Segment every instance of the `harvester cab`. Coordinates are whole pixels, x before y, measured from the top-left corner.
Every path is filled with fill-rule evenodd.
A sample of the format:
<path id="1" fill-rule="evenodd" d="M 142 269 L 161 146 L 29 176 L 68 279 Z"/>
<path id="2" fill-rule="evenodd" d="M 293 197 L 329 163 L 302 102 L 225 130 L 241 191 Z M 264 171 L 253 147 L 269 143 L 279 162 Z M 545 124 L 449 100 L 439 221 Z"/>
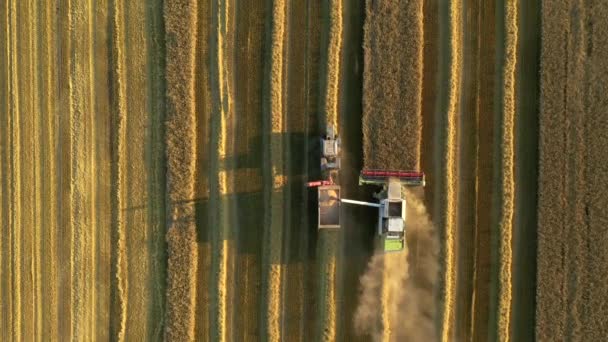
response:
<path id="1" fill-rule="evenodd" d="M 406 203 L 403 186 L 425 186 L 425 177 L 423 172 L 401 171 L 365 170 L 360 173 L 359 180 L 359 185 L 370 184 L 382 186 L 381 190 L 373 195 L 379 202 L 375 203 L 341 199 L 341 202 L 346 203 L 369 206 L 378 208 L 377 233 L 381 240 L 382 247 L 385 252 L 402 251 L 405 246 L 405 235 Z"/>

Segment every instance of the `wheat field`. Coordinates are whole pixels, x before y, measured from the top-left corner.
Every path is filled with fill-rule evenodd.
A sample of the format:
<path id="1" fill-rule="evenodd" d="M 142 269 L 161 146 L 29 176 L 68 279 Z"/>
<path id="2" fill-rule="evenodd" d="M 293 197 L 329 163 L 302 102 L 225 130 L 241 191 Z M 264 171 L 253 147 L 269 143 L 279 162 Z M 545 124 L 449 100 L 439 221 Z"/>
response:
<path id="1" fill-rule="evenodd" d="M 607 81 L 608 4 L 598 0 L 527 1 L 523 0 L 290 1 L 186 0 L 6 0 L 0 8 L 0 341 L 168 340 L 173 341 L 547 341 L 558 340 L 599 341 L 606 335 L 606 233 L 608 124 L 604 91 Z M 341 194 L 349 199 L 368 200 L 377 188 L 357 185 L 361 168 L 417 169 L 427 173 L 425 189 L 407 189 L 406 250 L 387 255 L 377 252 L 376 210 L 342 205 L 340 230 L 317 230 L 317 194 L 304 183 L 321 177 L 318 139 L 329 125 L 336 126 L 342 142 Z"/>

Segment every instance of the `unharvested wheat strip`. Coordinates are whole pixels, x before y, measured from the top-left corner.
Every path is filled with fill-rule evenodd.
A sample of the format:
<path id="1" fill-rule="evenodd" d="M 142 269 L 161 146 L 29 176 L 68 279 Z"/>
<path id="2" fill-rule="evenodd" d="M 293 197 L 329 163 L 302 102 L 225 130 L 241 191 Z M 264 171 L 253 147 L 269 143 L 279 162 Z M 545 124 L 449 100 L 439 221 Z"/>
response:
<path id="1" fill-rule="evenodd" d="M 13 307 L 12 314 L 13 318 L 12 323 L 12 338 L 17 341 L 21 340 L 22 303 L 21 280 L 21 253 L 20 249 L 21 237 L 21 193 L 19 183 L 21 177 L 20 172 L 20 160 L 21 154 L 20 143 L 20 105 L 18 95 L 18 72 L 17 35 L 17 13 L 16 6 L 17 0 L 11 2 L 10 7 L 10 63 L 12 66 L 10 80 L 11 80 L 10 91 L 11 110 L 10 115 L 11 119 L 9 128 L 11 132 L 10 146 L 12 147 L 10 159 L 11 167 L 11 200 L 13 204 L 11 211 L 11 222 L 10 229 L 12 233 L 11 240 L 12 258 L 13 282 L 11 288 Z"/>
<path id="2" fill-rule="evenodd" d="M 325 110 L 327 123 L 337 127 L 338 123 L 338 90 L 340 75 L 340 67 L 342 44 L 342 33 L 343 29 L 342 14 L 342 0 L 333 0 L 329 2 L 329 21 L 330 19 L 327 59 L 327 86 L 325 96 Z"/>
<path id="3" fill-rule="evenodd" d="M 326 282 L 328 286 L 327 290 L 326 315 L 326 325 L 327 329 L 324 331 L 323 340 L 326 341 L 336 341 L 336 320 L 337 322 L 336 311 L 337 306 L 336 287 L 337 282 L 336 279 L 336 259 L 335 255 L 330 258 L 328 265 L 327 276 Z M 334 250 L 338 250 L 337 246 L 333 245 Z"/>
<path id="4" fill-rule="evenodd" d="M 455 254 L 456 192 L 453 186 L 456 164 L 455 160 L 457 148 L 456 131 L 456 121 L 458 113 L 460 90 L 461 56 L 461 4 L 457 1 L 451 1 L 447 6 L 446 18 L 449 24 L 449 35 L 446 48 L 450 48 L 449 75 L 443 75 L 449 79 L 447 95 L 447 105 L 445 115 L 445 131 L 444 153 L 442 157 L 442 168 L 445 173 L 442 192 L 446 195 L 443 200 L 445 220 L 445 260 L 444 291 L 444 314 L 442 326 L 442 342 L 450 341 L 452 337 L 455 299 Z"/>
<path id="5" fill-rule="evenodd" d="M 40 311 L 43 319 L 41 330 L 42 336 L 51 340 L 59 338 L 57 334 L 57 321 L 58 317 L 57 310 L 57 262 L 55 235 L 56 227 L 56 187 L 57 181 L 55 165 L 55 118 L 54 83 L 55 85 L 54 70 L 53 28 L 54 24 L 54 4 L 47 2 L 43 2 L 40 12 L 40 48 L 38 52 L 38 57 L 40 61 L 39 70 L 41 77 L 41 82 L 39 90 L 40 104 L 40 124 L 39 141 L 41 148 L 41 166 L 39 175 L 41 187 L 41 220 L 40 224 L 41 234 L 40 256 L 42 260 L 41 267 L 41 296 L 42 306 Z"/>
<path id="6" fill-rule="evenodd" d="M 364 31 L 364 46 L 363 87 L 364 91 L 363 102 L 363 123 L 364 157 L 367 167 L 394 168 L 414 168 L 419 162 L 418 157 L 420 146 L 422 78 L 422 64 L 421 54 L 423 50 L 422 0 L 411 1 L 375 2 L 367 1 Z M 393 155 L 400 155 L 400 158 L 392 158 Z"/>
<path id="7" fill-rule="evenodd" d="M 124 342 L 127 316 L 127 281 L 124 266 L 126 262 L 125 257 L 126 252 L 125 239 L 125 226 L 123 189 L 124 185 L 124 170 L 126 162 L 125 155 L 126 131 L 125 127 L 126 105 L 126 81 L 124 47 L 125 43 L 124 22 L 124 9 L 122 1 L 118 0 L 114 2 L 112 21 L 113 61 L 114 68 L 113 73 L 115 81 L 115 97 L 113 127 L 115 133 L 112 143 L 113 147 L 112 156 L 114 189 L 112 199 L 113 220 L 112 224 L 116 237 L 114 250 L 115 256 L 114 260 L 115 278 L 116 293 L 117 297 L 112 305 L 116 307 L 118 311 L 111 319 L 116 327 L 116 331 L 112 333 L 113 339 Z"/>
<path id="8" fill-rule="evenodd" d="M 422 132 L 423 127 L 422 122 L 423 91 L 424 71 L 424 48 L 422 44 L 416 48 L 417 54 L 416 60 L 420 62 L 416 63 L 418 68 L 417 73 L 416 95 L 418 107 L 415 113 L 418 123 L 416 133 L 417 138 L 415 140 L 418 142 L 415 146 L 415 152 L 416 154 L 414 159 L 415 163 L 413 166 L 415 170 L 420 170 L 421 166 Z M 414 14 L 416 21 L 416 26 L 418 29 L 417 33 L 419 34 L 418 38 L 420 42 L 424 42 L 424 28 L 423 1 L 418 1 L 418 7 Z"/>
<path id="9" fill-rule="evenodd" d="M 517 53 L 517 1 L 504 1 L 505 12 L 504 62 L 502 92 L 503 90 L 503 105 L 502 112 L 503 118 L 501 142 L 501 160 L 502 176 L 500 180 L 502 193 L 499 228 L 500 240 L 499 252 L 500 264 L 499 269 L 498 336 L 499 341 L 510 341 L 510 326 L 512 291 L 512 241 L 514 198 L 514 150 L 515 146 L 514 137 L 515 93 L 515 77 Z"/>
<path id="10" fill-rule="evenodd" d="M 192 199 L 194 194 L 196 153 L 195 72 L 195 50 L 197 19 L 197 2 L 192 0 L 178 0 L 171 2 L 165 2 L 164 14 L 166 33 L 172 39 L 167 39 L 167 64 L 166 68 L 168 109 L 166 122 L 167 174 L 168 202 L 170 206 L 169 229 L 167 233 L 168 251 L 167 317 L 165 339 L 170 340 L 194 340 L 197 262 L 196 232 L 194 222 L 195 209 L 192 202 L 183 202 Z"/>

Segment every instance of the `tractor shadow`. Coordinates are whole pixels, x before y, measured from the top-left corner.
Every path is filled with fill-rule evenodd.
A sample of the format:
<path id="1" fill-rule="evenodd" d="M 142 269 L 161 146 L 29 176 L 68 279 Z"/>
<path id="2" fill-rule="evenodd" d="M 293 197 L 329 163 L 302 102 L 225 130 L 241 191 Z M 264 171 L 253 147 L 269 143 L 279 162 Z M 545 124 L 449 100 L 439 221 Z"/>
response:
<path id="1" fill-rule="evenodd" d="M 280 189 L 272 189 L 272 184 L 263 181 L 259 190 L 212 196 L 208 198 L 198 198 L 182 202 L 194 205 L 197 234 L 197 243 L 211 243 L 218 230 L 222 231 L 220 240 L 229 239 L 235 241 L 238 254 L 262 255 L 264 247 L 264 228 L 266 216 L 271 214 L 268 195 L 272 196 L 278 193 L 283 197 L 282 205 L 284 217 L 282 254 L 281 263 L 303 262 L 312 260 L 316 257 L 317 225 L 317 207 L 316 190 L 306 188 L 306 182 L 319 178 L 321 174 L 318 159 L 320 152 L 319 135 L 296 132 L 273 133 L 268 137 L 257 136 L 247 141 L 245 152 L 220 160 L 220 168 L 227 171 L 243 169 L 258 170 L 263 180 L 269 161 L 264 161 L 263 156 L 270 151 L 272 144 L 283 144 L 284 150 L 289 150 L 290 155 L 285 155 L 283 159 L 290 158 L 284 171 L 286 182 Z M 226 220 L 221 220 L 218 208 L 229 211 Z M 198 177 L 209 177 L 208 172 Z M 209 165 L 205 159 L 202 165 Z M 308 156 L 308 164 L 305 157 Z M 211 177 L 207 181 L 212 182 Z"/>

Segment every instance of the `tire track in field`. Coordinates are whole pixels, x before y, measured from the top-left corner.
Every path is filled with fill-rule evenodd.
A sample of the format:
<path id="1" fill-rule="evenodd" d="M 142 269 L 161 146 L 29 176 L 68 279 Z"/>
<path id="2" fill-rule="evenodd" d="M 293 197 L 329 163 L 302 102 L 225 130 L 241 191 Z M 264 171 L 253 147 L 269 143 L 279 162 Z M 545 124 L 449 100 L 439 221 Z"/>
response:
<path id="1" fill-rule="evenodd" d="M 440 91 L 441 97 L 435 119 L 441 129 L 436 138 L 440 140 L 435 144 L 435 174 L 441 176 L 437 177 L 434 198 L 434 215 L 437 219 L 440 227 L 444 227 L 443 233 L 444 237 L 443 254 L 445 261 L 443 272 L 442 296 L 441 341 L 449 341 L 453 338 L 456 275 L 455 254 L 456 232 L 456 223 L 457 215 L 456 211 L 457 195 L 454 190 L 453 185 L 455 181 L 457 150 L 458 149 L 456 119 L 459 113 L 459 108 L 461 69 L 461 13 L 462 15 L 461 4 L 456 1 L 451 1 L 439 6 L 439 18 L 441 34 L 441 45 L 446 53 L 440 57 L 440 79 L 446 81 L 440 83 Z"/>
<path id="2" fill-rule="evenodd" d="M 265 99 L 263 109 L 265 117 L 263 123 L 263 143 L 264 149 L 263 160 L 268 163 L 263 169 L 264 199 L 266 209 L 264 221 L 263 256 L 262 297 L 261 307 L 263 320 L 262 324 L 263 330 L 261 335 L 266 339 L 277 341 L 281 339 L 281 300 L 282 296 L 281 285 L 283 275 L 282 256 L 282 248 L 284 216 L 284 168 L 283 143 L 282 139 L 274 139 L 273 136 L 278 135 L 284 132 L 284 100 L 282 95 L 284 91 L 284 59 L 285 49 L 286 3 L 282 0 L 277 0 L 272 3 L 272 13 L 269 17 L 270 22 L 267 32 L 270 45 L 268 54 L 269 64 L 265 69 Z"/>
<path id="3" fill-rule="evenodd" d="M 195 74 L 195 49 L 197 20 L 197 2 L 189 0 L 180 0 L 164 4 L 164 14 L 167 39 L 167 62 L 166 66 L 167 90 L 166 148 L 167 158 L 167 185 L 169 212 L 169 229 L 167 233 L 168 251 L 167 316 L 165 338 L 169 340 L 194 340 L 197 261 L 195 210 L 192 200 L 194 195 L 196 152 Z"/>

